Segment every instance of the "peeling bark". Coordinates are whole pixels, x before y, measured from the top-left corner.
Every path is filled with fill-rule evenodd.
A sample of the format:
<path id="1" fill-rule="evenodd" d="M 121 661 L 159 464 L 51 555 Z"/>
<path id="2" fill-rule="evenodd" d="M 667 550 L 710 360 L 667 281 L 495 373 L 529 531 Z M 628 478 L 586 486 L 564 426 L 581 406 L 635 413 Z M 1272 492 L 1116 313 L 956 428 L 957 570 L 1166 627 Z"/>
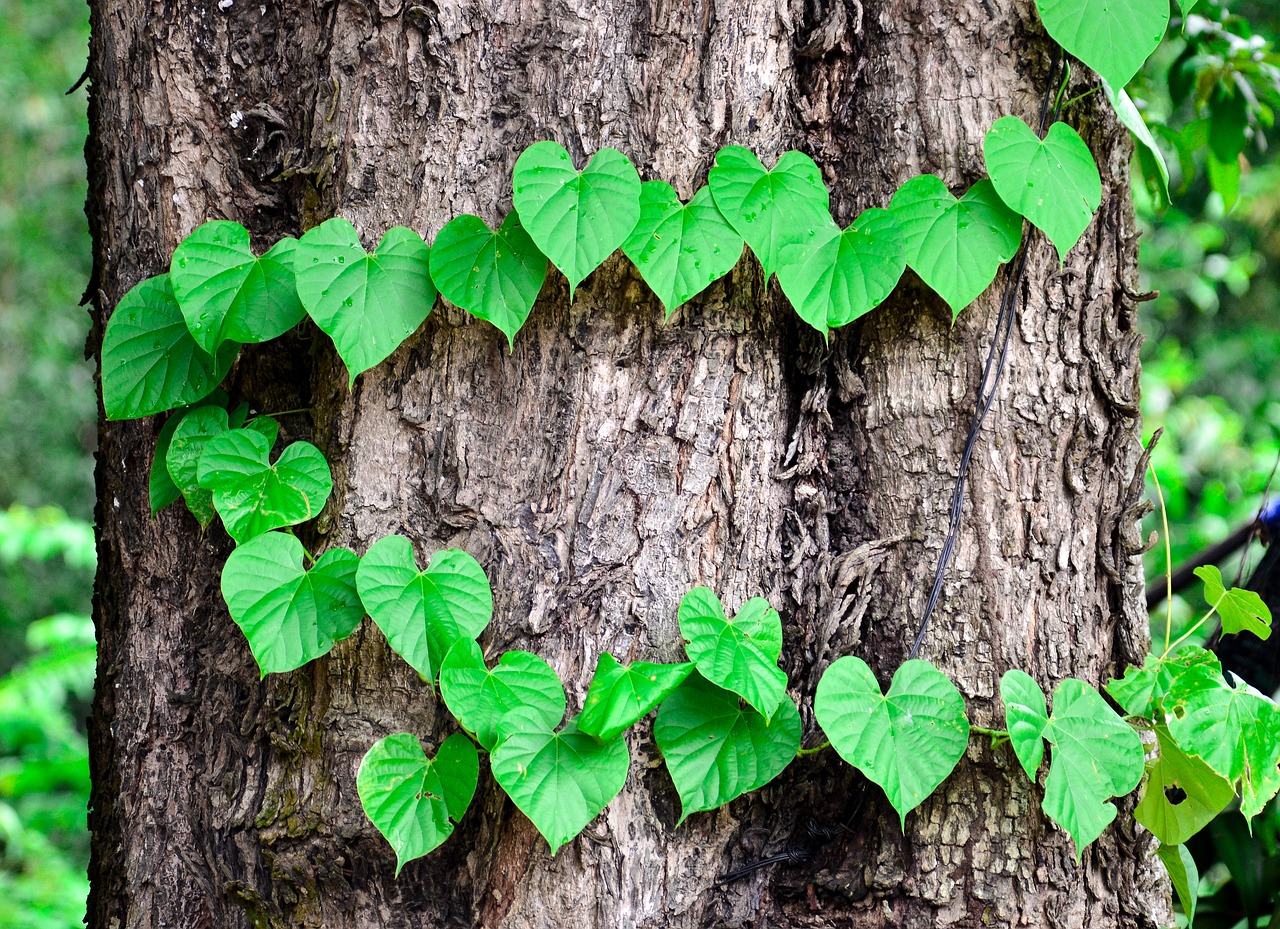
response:
<path id="1" fill-rule="evenodd" d="M 512 353 L 498 331 L 441 304 L 415 336 L 350 391 L 336 354 L 311 325 L 241 355 L 230 388 L 262 409 L 313 408 L 283 419 L 287 436 L 316 441 L 334 466 L 335 494 L 309 541 L 363 549 L 387 532 L 409 535 L 423 560 L 437 547 L 465 547 L 487 568 L 497 601 L 487 649 L 532 648 L 557 667 L 576 710 L 601 650 L 630 660 L 677 658 L 676 604 L 689 586 L 708 583 L 731 607 L 764 594 L 784 616 L 784 664 L 813 744 L 812 693 L 823 670 L 840 654 L 861 654 L 885 682 L 905 656 L 925 600 L 1000 295 L 995 287 L 952 325 L 947 308 L 909 274 L 887 305 L 824 343 L 797 319 L 751 258 L 664 325 L 659 303 L 622 258 L 614 257 L 569 300 L 564 279 L 553 274 Z M 1011 753 L 974 741 L 957 772 L 900 827 L 876 788 L 850 827 L 806 863 L 773 867 L 723 887 L 714 877 L 802 840 L 809 817 L 835 824 L 847 817 L 859 780 L 830 753 L 798 760 L 766 789 L 676 827 L 678 802 L 644 723 L 632 732 L 629 782 L 603 815 L 556 857 L 485 773 L 472 809 L 446 846 L 393 879 L 395 857 L 358 808 L 355 766 L 377 737 L 407 729 L 434 746 L 450 730 L 436 699 L 369 624 L 307 669 L 262 680 L 217 591 L 229 540 L 173 508 L 150 520 L 145 487 L 158 420 L 102 425 L 99 458 L 99 686 L 91 732 L 94 785 L 91 926 L 102 929 L 178 926 L 376 927 L 1155 926 L 1169 923 L 1167 889 L 1126 815 L 1075 866 L 1070 840 L 1045 820 Z M 510 206 L 509 169 L 526 144 L 554 137 L 579 159 L 608 144 L 690 197 L 722 144 L 748 144 L 766 160 L 800 147 L 823 166 L 842 224 L 919 172 L 936 172 L 956 190 L 982 176 L 981 138 L 999 115 L 1037 116 L 1053 53 L 1028 0 L 749 0 L 740 4 L 569 0 L 245 2 L 119 0 L 93 7 L 90 169 L 98 320 L 140 279 L 163 270 L 175 244 L 203 220 L 242 221 L 261 245 L 342 214 L 372 243 L 391 225 L 408 224 L 429 238 L 461 211 L 497 223 Z M 1033 238 L 1008 367 L 976 453 L 960 540 L 924 652 L 957 682 L 977 723 L 999 725 L 998 676 L 1020 666 L 1049 686 L 1068 675 L 1099 683 L 1146 647 L 1137 523 L 1143 507 L 1134 295 L 1136 235 L 1128 194 L 1128 141 L 1096 95 L 1069 113 L 1100 161 L 1106 194 L 1101 212 L 1063 269 L 1044 238 Z"/>

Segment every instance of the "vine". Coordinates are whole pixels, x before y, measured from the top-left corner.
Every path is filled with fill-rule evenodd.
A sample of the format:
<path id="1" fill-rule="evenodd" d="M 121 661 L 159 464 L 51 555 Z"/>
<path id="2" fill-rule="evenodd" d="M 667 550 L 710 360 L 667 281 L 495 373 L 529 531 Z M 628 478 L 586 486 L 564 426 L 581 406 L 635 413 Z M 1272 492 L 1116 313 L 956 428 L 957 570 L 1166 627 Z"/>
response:
<path id="1" fill-rule="evenodd" d="M 896 670 L 886 693 L 862 658 L 844 655 L 828 667 L 817 685 L 813 714 L 830 743 L 801 750 L 802 722 L 780 666 L 781 618 L 765 599 L 749 599 L 731 619 L 713 591 L 700 587 L 685 594 L 677 614 L 687 662 L 625 664 L 601 654 L 581 712 L 565 721 L 567 698 L 554 668 L 532 653 L 508 650 L 490 667 L 478 642 L 493 616 L 493 595 L 482 567 L 465 551 L 440 551 L 420 570 L 410 539 L 380 538 L 362 556 L 340 547 L 313 556 L 289 530 L 319 514 L 333 489 L 329 465 L 314 444 L 293 441 L 272 461 L 280 427 L 218 390 L 242 345 L 275 339 L 308 317 L 331 338 L 353 384 L 419 328 L 440 296 L 503 332 L 512 347 L 554 265 L 575 289 L 614 252 L 622 250 L 670 314 L 734 269 L 747 246 L 806 323 L 824 335 L 870 312 L 890 295 L 908 266 L 959 315 L 1022 248 L 1024 219 L 1045 234 L 1064 261 L 1102 202 L 1101 174 L 1086 143 L 1072 127 L 1054 120 L 1045 134 L 1012 115 L 995 121 L 983 143 L 989 175 L 957 198 L 936 175 L 910 178 L 884 208 L 867 209 L 845 230 L 834 223 L 820 169 L 806 154 L 790 150 L 768 169 L 746 148 L 730 146 L 717 153 L 706 184 L 685 204 L 663 180 L 642 181 L 625 154 L 603 148 L 579 171 L 560 144 L 540 141 L 521 153 L 512 172 L 513 209 L 494 232 L 476 215 L 453 218 L 430 246 L 412 229 L 390 228 L 371 254 L 349 221 L 335 217 L 256 256 L 244 226 L 219 219 L 200 226 L 176 248 L 169 272 L 143 281 L 126 294 L 109 319 L 102 345 L 102 396 L 108 419 L 129 419 L 174 410 L 160 431 L 150 477 L 152 513 L 182 498 L 203 529 L 219 517 L 237 546 L 222 569 L 222 593 L 264 676 L 296 669 L 327 653 L 369 616 L 395 651 L 439 694 L 460 728 L 428 757 L 416 736 L 402 732 L 377 741 L 361 763 L 356 784 L 365 813 L 395 849 L 399 867 L 444 843 L 471 804 L 484 752 L 495 780 L 556 850 L 577 835 L 621 790 L 629 767 L 625 731 L 655 710 L 654 737 L 681 801 L 681 820 L 763 786 L 799 757 L 830 747 L 882 789 L 902 821 L 954 771 L 973 733 L 1011 747 L 1026 776 L 1036 782 L 1049 744 L 1042 810 L 1072 837 L 1078 858 L 1118 814 L 1112 800 L 1146 784 L 1134 816 L 1162 842 L 1160 853 L 1188 913 L 1194 911 L 1194 868 L 1183 843 L 1238 795 L 1249 818 L 1280 790 L 1280 707 L 1238 682 L 1229 683 L 1211 652 L 1175 641 L 1104 688 L 1128 719 L 1083 680 L 1059 682 L 1051 703 L 1033 678 L 1014 668 L 1000 680 L 1006 730 L 971 726 L 960 691 L 934 665 L 912 657 Z M 1045 26 L 1054 39 L 1098 73 L 1119 117 L 1168 176 L 1150 131 L 1123 89 L 1161 39 L 1170 19 L 1166 0 L 1036 0 Z M 1225 587 L 1215 568 L 1200 569 L 1209 610 L 1197 628 L 1217 613 L 1226 632 L 1270 636 L 1271 614 L 1255 593 Z M 1153 732 L 1155 750 L 1147 760 L 1142 731 Z"/>

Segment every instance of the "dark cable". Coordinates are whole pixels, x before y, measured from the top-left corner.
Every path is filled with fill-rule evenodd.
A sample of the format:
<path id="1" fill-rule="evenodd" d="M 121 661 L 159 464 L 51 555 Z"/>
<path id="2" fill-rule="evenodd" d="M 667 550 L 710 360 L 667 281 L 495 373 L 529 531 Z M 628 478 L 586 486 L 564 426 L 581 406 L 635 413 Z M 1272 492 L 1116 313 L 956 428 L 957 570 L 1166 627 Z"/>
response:
<path id="1" fill-rule="evenodd" d="M 993 403 L 1006 363 L 1013 326 L 1017 313 L 1017 300 L 1025 279 L 1028 235 L 1024 237 L 1017 256 L 1011 266 L 992 342 L 988 352 L 979 386 L 978 403 L 966 439 L 950 504 L 948 528 L 936 568 L 932 587 L 908 659 L 916 659 L 928 629 L 930 620 L 939 600 L 946 573 L 959 533 L 969 469 L 983 423 Z M 1050 112 L 1060 57 L 1055 53 L 1041 107 L 1039 135 L 1043 138 L 1050 125 L 1060 117 L 1061 103 Z M 1001 348 L 996 361 L 997 345 Z"/>

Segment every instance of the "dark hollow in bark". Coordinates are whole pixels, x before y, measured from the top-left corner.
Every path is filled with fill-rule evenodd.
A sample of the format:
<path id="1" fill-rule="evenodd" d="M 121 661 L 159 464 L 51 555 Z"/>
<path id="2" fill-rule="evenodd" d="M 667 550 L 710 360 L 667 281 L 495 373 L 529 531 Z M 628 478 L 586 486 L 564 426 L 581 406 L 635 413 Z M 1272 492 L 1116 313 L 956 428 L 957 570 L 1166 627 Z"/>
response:
<path id="1" fill-rule="evenodd" d="M 264 410 L 313 406 L 313 415 L 285 417 L 286 435 L 315 440 L 334 464 L 336 491 L 310 541 L 364 548 L 383 533 L 406 533 L 424 558 L 439 546 L 465 547 L 486 566 L 496 593 L 490 648 L 528 647 L 553 662 L 579 706 L 598 653 L 658 661 L 679 655 L 676 605 L 687 588 L 705 582 L 735 606 L 763 594 L 783 613 L 790 691 L 808 708 L 819 674 L 840 654 L 861 654 L 885 682 L 904 657 L 925 599 L 998 298 L 995 288 L 952 324 L 946 307 L 909 274 L 887 305 L 824 343 L 797 319 L 751 258 L 664 325 L 657 299 L 617 256 L 590 278 L 573 304 L 554 273 L 511 354 L 498 330 L 439 305 L 421 331 L 349 391 L 333 350 L 308 322 L 277 343 L 244 351 L 229 387 Z M 795 844 L 810 817 L 838 823 L 857 779 L 829 753 L 799 760 L 766 789 L 675 828 L 679 805 L 644 723 L 631 734 L 632 768 L 622 795 L 557 858 L 485 774 L 473 808 L 446 846 L 393 879 L 394 854 L 361 814 L 353 780 L 360 756 L 381 735 L 411 730 L 433 746 L 448 730 L 436 699 L 368 624 L 324 660 L 263 682 L 217 591 L 229 541 L 217 527 L 204 535 L 179 506 L 149 519 L 145 486 L 159 419 L 101 426 L 99 460 L 99 685 L 92 726 L 93 929 L 262 926 L 319 927 L 1156 926 L 1168 921 L 1167 890 L 1125 815 L 1075 866 L 1069 839 L 1045 820 L 1011 753 L 974 741 L 956 774 L 908 820 L 905 835 L 876 789 L 853 827 L 804 864 L 772 867 L 721 888 L 715 876 Z M 461 211 L 496 223 L 510 206 L 509 169 L 526 144 L 554 137 L 579 159 L 608 144 L 690 197 L 722 144 L 747 144 L 766 160 L 800 147 L 824 168 L 842 224 L 919 172 L 936 172 L 955 190 L 982 176 L 981 138 L 998 116 L 1036 117 L 1053 53 L 1028 0 L 806 0 L 665 3 L 618 0 L 210 2 L 121 0 L 93 5 L 90 168 L 96 267 L 91 291 L 100 323 L 132 284 L 165 268 L 173 246 L 202 220 L 241 220 L 262 244 L 342 214 L 372 243 L 392 224 L 409 224 L 429 238 Z M 1128 140 L 1096 94 L 1070 112 L 1099 160 L 1107 193 L 1100 214 L 1063 269 L 1045 239 L 1034 237 L 1008 369 L 977 451 L 959 545 L 924 653 L 957 682 L 977 723 L 1000 726 L 999 674 L 1021 666 L 1049 685 L 1070 674 L 1096 683 L 1140 654 L 1146 638 L 1139 567 L 1142 460 L 1138 439 L 1135 232 L 1128 195 Z"/>

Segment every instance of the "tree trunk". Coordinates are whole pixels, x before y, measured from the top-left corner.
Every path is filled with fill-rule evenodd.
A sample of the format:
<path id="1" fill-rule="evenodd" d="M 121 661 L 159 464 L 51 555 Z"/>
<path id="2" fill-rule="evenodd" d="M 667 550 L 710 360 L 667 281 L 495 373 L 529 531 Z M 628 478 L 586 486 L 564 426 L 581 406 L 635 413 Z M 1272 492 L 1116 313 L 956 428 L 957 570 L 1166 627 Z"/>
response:
<path id="1" fill-rule="evenodd" d="M 486 566 L 496 595 L 492 647 L 527 647 L 552 661 L 579 706 L 599 652 L 649 661 L 678 659 L 677 602 L 692 585 L 709 584 L 731 607 L 762 594 L 784 615 L 784 663 L 812 745 L 820 740 L 808 709 L 819 674 L 839 655 L 862 655 L 885 683 L 905 656 L 926 599 L 1000 296 L 996 286 L 953 325 L 947 308 L 910 274 L 885 306 L 824 342 L 798 320 L 752 258 L 664 324 L 658 300 L 616 255 L 569 300 L 565 279 L 553 274 L 512 353 L 499 332 L 442 303 L 415 336 L 350 390 L 336 353 L 311 325 L 240 356 L 229 390 L 265 410 L 311 407 L 284 419 L 286 434 L 316 441 L 334 465 L 335 493 L 310 540 L 362 550 L 384 533 L 408 534 L 423 559 L 438 547 L 464 547 Z M 471 812 L 443 848 L 394 876 L 394 854 L 360 812 L 354 772 L 377 738 L 407 729 L 432 746 L 449 730 L 437 699 L 369 624 L 308 668 L 262 680 L 217 591 L 230 542 L 218 527 L 204 535 L 180 506 L 150 520 L 145 487 L 159 419 L 102 426 L 99 457 L 99 687 L 92 727 L 94 849 L 89 924 L 96 929 L 262 926 L 284 927 L 1149 926 L 1168 924 L 1167 889 L 1149 862 L 1149 842 L 1124 814 L 1076 866 L 1070 841 L 1045 819 L 1011 752 L 974 739 L 957 772 L 901 828 L 876 787 L 845 833 L 821 845 L 811 861 L 770 867 L 720 887 L 715 877 L 803 841 L 809 819 L 833 826 L 854 812 L 858 776 L 830 752 L 798 759 L 769 787 L 676 827 L 678 801 L 644 723 L 630 735 L 633 763 L 623 794 L 557 857 L 485 773 Z M 134 282 L 165 269 L 173 247 L 202 220 L 241 220 L 262 246 L 337 214 L 352 219 L 369 245 L 396 223 L 433 235 L 462 211 L 496 223 L 510 206 L 510 167 L 526 144 L 552 137 L 581 161 L 603 145 L 628 152 L 645 178 L 665 178 L 690 197 L 723 144 L 748 145 L 766 161 L 799 147 L 823 166 L 842 225 L 917 172 L 936 172 L 956 191 L 983 176 L 982 135 L 1000 115 L 1037 118 L 1055 54 L 1028 0 L 693 0 L 682 4 L 617 0 L 233 2 L 94 3 L 90 159 L 99 321 Z M 1063 270 L 1044 237 L 1033 236 L 1008 366 L 977 449 L 955 558 L 923 652 L 957 682 L 977 723 L 1003 725 L 996 684 L 1006 668 L 1023 667 L 1047 685 L 1072 675 L 1097 683 L 1140 655 L 1146 636 L 1138 559 L 1142 484 L 1134 294 L 1136 237 L 1128 192 L 1128 142 L 1098 94 L 1069 111 L 1100 161 L 1106 194 L 1101 212 Z"/>

